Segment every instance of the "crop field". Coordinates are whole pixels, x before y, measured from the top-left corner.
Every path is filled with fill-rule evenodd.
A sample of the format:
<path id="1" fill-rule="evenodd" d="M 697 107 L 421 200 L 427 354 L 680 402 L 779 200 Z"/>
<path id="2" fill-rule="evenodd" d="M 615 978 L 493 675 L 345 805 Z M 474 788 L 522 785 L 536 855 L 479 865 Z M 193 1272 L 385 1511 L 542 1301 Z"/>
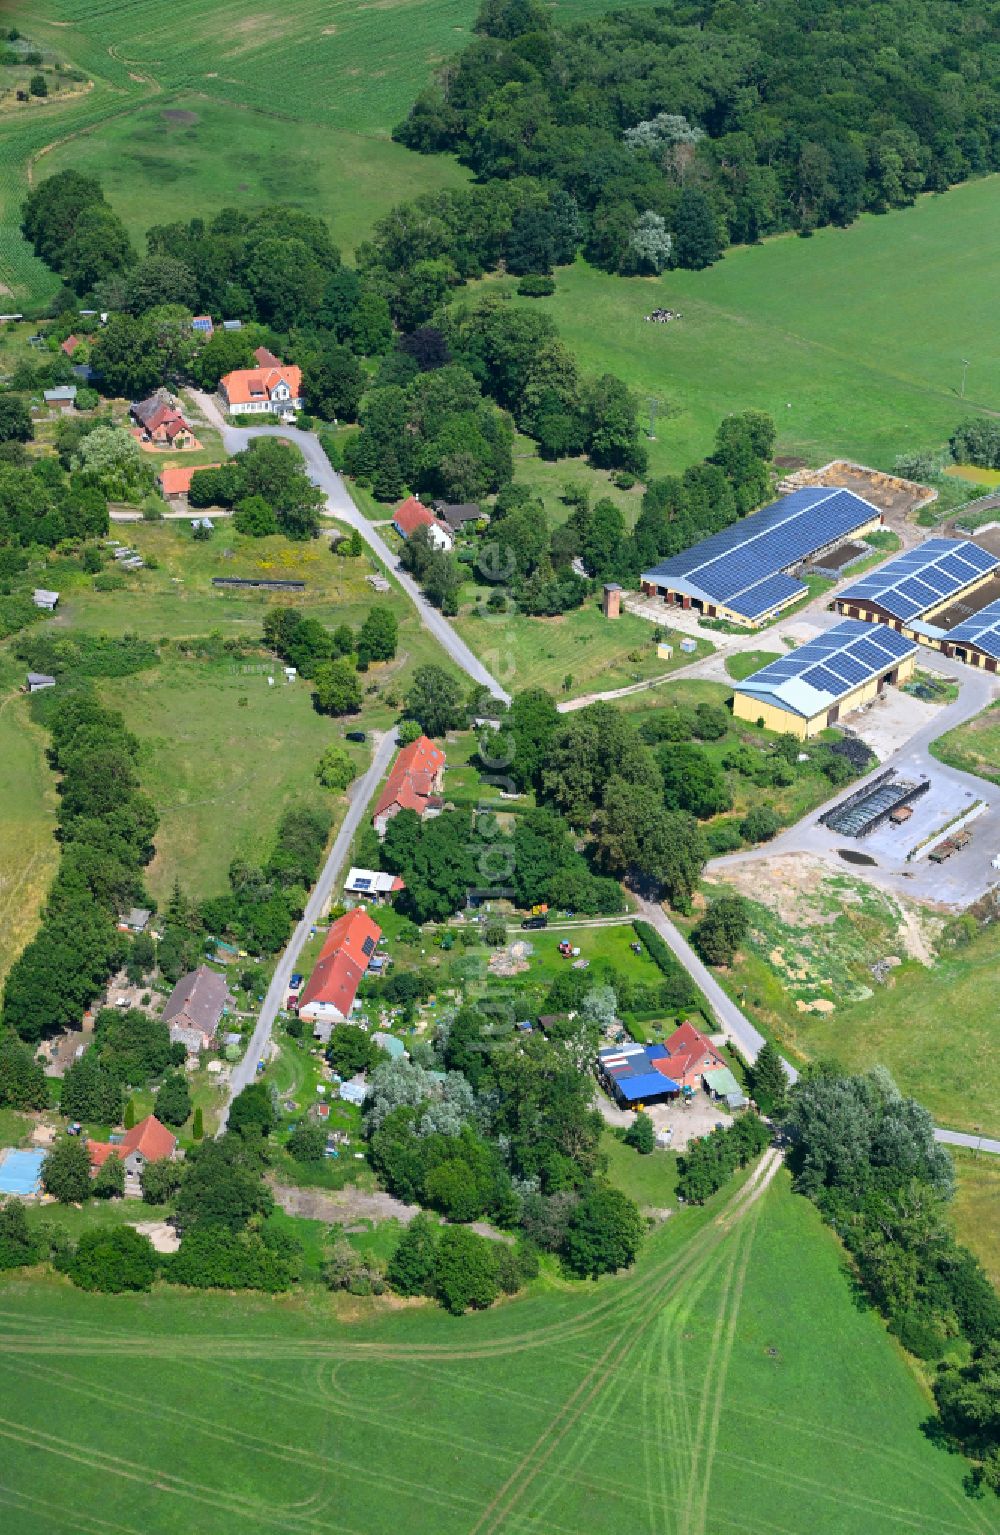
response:
<path id="1" fill-rule="evenodd" d="M 0 869 L 0 982 L 36 928 L 41 904 L 53 876 L 58 856 L 54 835 L 55 785 L 44 758 L 45 734 L 30 722 L 27 699 L 18 692 L 24 681 L 23 669 L 11 659 L 8 645 L 0 649 Z"/>
<path id="2" fill-rule="evenodd" d="M 643 403 L 658 400 L 657 441 L 649 445 L 653 472 L 677 471 L 711 450 L 716 424 L 725 413 L 753 407 L 771 412 L 778 426 L 778 450 L 819 464 L 841 455 L 890 470 L 903 450 L 942 447 L 956 421 L 995 404 L 1000 390 L 1000 342 L 982 329 L 1000 246 L 1000 177 L 973 182 L 884 217 L 867 216 L 848 229 L 823 229 L 807 240 L 785 235 L 755 247 L 738 247 L 705 272 L 673 271 L 658 279 L 610 277 L 582 263 L 558 273 L 556 295 L 546 300 L 521 300 L 549 311 L 586 372 L 614 371 L 633 385 Z M 665 325 L 646 324 L 643 317 L 657 306 L 679 309 L 682 319 Z M 960 398 L 963 357 L 970 360 L 966 398 Z"/>
<path id="3" fill-rule="evenodd" d="M 4 1529 L 11 1535 L 186 1533 L 194 1521 L 205 1535 L 230 1535 L 237 1529 L 303 1535 L 332 1529 L 378 1535 L 402 1528 L 420 1535 L 527 1531 L 705 1535 L 810 1530 L 820 1535 L 866 1535 L 888 1529 L 988 1535 L 992 1512 L 961 1494 L 962 1467 L 919 1433 L 928 1402 L 874 1315 L 853 1305 L 836 1242 L 780 1175 L 759 1200 L 744 1188 L 728 1191 L 704 1211 L 682 1211 L 654 1232 L 636 1273 L 585 1287 L 542 1280 L 530 1296 L 479 1315 L 454 1320 L 427 1306 L 332 1300 L 313 1290 L 294 1300 L 186 1295 L 163 1290 L 144 1298 L 88 1297 L 60 1281 L 7 1281 L 0 1292 Z"/>

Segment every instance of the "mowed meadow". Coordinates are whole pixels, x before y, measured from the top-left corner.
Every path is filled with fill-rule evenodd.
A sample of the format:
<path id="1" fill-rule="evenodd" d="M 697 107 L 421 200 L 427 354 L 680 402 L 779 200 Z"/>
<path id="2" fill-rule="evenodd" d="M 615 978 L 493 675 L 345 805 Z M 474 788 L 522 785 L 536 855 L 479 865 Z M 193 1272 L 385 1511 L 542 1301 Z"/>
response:
<path id="1" fill-rule="evenodd" d="M 684 1211 L 659 1228 L 634 1274 L 585 1287 L 541 1280 L 534 1295 L 456 1320 L 424 1304 L 336 1303 L 320 1292 L 279 1300 L 187 1295 L 165 1290 L 140 1298 L 86 1296 L 57 1280 L 13 1280 L 0 1287 L 0 1504 L 5 1535 L 102 1535 L 111 1529 L 126 1535 L 229 1535 L 246 1528 L 267 1535 L 396 1535 L 519 1535 L 533 1529 L 552 1535 L 675 1535 L 872 1535 L 883 1532 L 989 1535 L 993 1511 L 961 1494 L 962 1463 L 933 1446 L 920 1430 L 929 1402 L 874 1315 L 854 1305 L 835 1240 L 780 1174 L 758 1201 L 732 1188 L 703 1211 Z"/>

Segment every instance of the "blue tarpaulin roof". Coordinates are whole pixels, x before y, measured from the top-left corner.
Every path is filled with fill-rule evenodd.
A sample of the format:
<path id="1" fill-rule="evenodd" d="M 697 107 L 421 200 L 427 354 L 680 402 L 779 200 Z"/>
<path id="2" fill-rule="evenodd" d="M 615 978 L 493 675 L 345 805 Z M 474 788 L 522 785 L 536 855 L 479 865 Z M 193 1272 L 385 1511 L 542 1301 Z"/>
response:
<path id="1" fill-rule="evenodd" d="M 678 1093 L 680 1089 L 678 1084 L 658 1071 L 653 1070 L 636 1076 L 614 1077 L 615 1085 L 621 1096 L 630 1102 L 638 1102 L 653 1098 L 667 1092 Z"/>

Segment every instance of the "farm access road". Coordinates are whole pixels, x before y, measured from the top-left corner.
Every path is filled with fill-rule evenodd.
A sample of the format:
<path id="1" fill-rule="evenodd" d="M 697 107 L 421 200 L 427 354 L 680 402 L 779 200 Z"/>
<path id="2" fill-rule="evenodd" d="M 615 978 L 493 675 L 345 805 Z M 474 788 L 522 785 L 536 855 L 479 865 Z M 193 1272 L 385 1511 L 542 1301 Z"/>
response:
<path id="1" fill-rule="evenodd" d="M 252 1036 L 244 1055 L 234 1068 L 229 1085 L 229 1096 L 219 1124 L 219 1135 L 226 1129 L 231 1100 L 255 1079 L 257 1063 L 263 1057 L 277 1013 L 284 1006 L 292 973 L 313 926 L 320 917 L 348 854 L 354 835 L 397 746 L 397 733 L 394 729 L 385 734 L 377 744 L 370 767 L 348 790 L 349 803 L 346 815 L 306 904 L 303 915 L 278 961 Z"/>
<path id="2" fill-rule="evenodd" d="M 235 427 L 225 422 L 213 398 L 201 392 L 192 391 L 193 397 L 206 418 L 221 431 L 226 452 L 234 455 L 243 450 L 254 438 L 265 436 L 284 438 L 294 443 L 302 453 L 310 479 L 326 495 L 328 513 L 358 531 L 371 550 L 390 572 L 414 605 L 423 624 L 435 637 L 452 660 L 475 682 L 487 688 L 493 696 L 508 704 L 511 696 L 458 635 L 446 618 L 428 602 L 420 588 L 408 573 L 399 569 L 397 558 L 376 528 L 355 505 L 342 479 L 332 468 L 315 433 L 284 426 Z"/>

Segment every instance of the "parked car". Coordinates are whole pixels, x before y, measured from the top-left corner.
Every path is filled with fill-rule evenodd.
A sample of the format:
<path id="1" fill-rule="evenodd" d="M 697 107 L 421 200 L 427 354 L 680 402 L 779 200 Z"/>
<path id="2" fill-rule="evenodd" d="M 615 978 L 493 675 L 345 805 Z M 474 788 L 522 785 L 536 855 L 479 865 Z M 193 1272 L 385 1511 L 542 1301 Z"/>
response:
<path id="1" fill-rule="evenodd" d="M 526 918 L 521 922 L 521 929 L 539 929 L 547 927 L 549 918 L 545 915 L 539 915 Z"/>
<path id="2" fill-rule="evenodd" d="M 352 742 L 360 743 L 364 743 L 367 739 L 365 731 L 347 731 L 345 739 Z"/>
<path id="3" fill-rule="evenodd" d="M 297 991 L 301 989 L 303 982 L 303 977 L 301 973 L 295 971 L 290 978 L 290 990 Z"/>

